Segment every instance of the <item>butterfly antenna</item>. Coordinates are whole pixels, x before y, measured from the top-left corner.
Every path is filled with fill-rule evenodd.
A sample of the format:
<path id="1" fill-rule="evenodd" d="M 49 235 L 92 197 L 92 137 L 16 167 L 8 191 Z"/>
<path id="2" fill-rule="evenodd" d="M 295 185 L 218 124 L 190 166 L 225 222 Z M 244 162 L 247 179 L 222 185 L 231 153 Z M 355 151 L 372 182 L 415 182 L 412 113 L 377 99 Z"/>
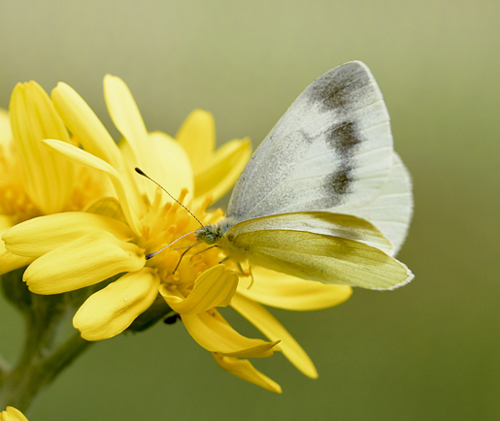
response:
<path id="1" fill-rule="evenodd" d="M 199 223 L 202 228 L 205 228 L 204 224 L 182 203 L 174 197 L 162 186 L 155 180 L 144 172 L 139 168 L 135 166 L 135 171 L 139 174 L 148 179 L 154 183 L 159 187 L 166 193 L 176 202 L 181 206 Z M 166 248 L 170 246 L 171 245 L 164 247 Z"/>
<path id="2" fill-rule="evenodd" d="M 147 254 L 146 256 L 146 260 L 148 260 L 155 256 L 162 251 L 168 248 L 174 244 L 178 241 L 187 236 L 195 232 L 196 232 L 196 230 L 187 233 L 183 235 L 164 247 L 159 250 L 152 253 Z M 190 246 L 187 251 L 192 247 L 193 246 Z M 194 246 L 196 243 L 192 245 Z"/>

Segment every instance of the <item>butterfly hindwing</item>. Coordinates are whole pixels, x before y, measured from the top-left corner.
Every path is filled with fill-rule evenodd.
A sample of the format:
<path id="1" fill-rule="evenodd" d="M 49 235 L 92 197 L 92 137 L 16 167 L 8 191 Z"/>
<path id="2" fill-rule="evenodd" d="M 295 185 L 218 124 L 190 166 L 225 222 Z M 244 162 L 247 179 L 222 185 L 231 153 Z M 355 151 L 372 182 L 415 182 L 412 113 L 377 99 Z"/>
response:
<path id="1" fill-rule="evenodd" d="M 243 234 L 255 231 L 270 230 L 281 230 L 304 231 L 330 236 L 347 238 L 355 241 L 359 241 L 378 248 L 389 254 L 392 254 L 392 247 L 390 242 L 377 227 L 365 220 L 351 215 L 326 212 L 299 212 L 274 215 L 264 217 L 254 218 L 241 222 L 231 227 L 227 234 L 230 238 Z"/>
<path id="2" fill-rule="evenodd" d="M 341 284 L 373 289 L 392 289 L 408 282 L 414 277 L 407 267 L 378 248 L 370 246 L 362 242 L 343 237 L 339 237 L 308 232 L 285 229 L 286 224 L 279 228 L 279 222 L 274 229 L 254 229 L 240 233 L 228 231 L 225 248 L 229 250 L 233 249 L 243 252 L 251 264 L 309 280 L 314 280 L 332 284 Z"/>
<path id="3" fill-rule="evenodd" d="M 410 175 L 398 154 L 393 153 L 393 165 L 389 176 L 386 182 L 381 188 L 378 195 L 371 200 L 370 202 L 351 206 L 347 205 L 336 208 L 335 212 L 350 214 L 366 219 L 375 225 L 391 243 L 393 248 L 391 255 L 397 254 L 405 239 L 412 216 L 413 210 L 412 184 Z"/>

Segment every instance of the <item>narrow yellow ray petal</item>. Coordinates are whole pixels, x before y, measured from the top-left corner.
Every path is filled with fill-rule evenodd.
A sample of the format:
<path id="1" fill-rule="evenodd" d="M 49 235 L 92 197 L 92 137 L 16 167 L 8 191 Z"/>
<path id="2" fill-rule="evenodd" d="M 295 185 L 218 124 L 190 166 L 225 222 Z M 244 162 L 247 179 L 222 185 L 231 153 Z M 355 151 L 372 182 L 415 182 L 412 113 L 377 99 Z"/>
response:
<path id="1" fill-rule="evenodd" d="M 145 125 L 136 103 L 129 89 L 121 78 L 107 74 L 104 79 L 104 94 L 107 107 L 114 124 L 129 144 L 135 156 L 138 167 L 143 167 L 146 161 L 143 157 L 148 145 L 148 137 Z"/>
<path id="2" fill-rule="evenodd" d="M 190 195 L 195 194 L 193 169 L 187 154 L 185 150 L 174 140 L 169 136 L 161 132 L 156 131 L 149 134 L 151 152 L 148 157 L 149 161 L 148 166 L 151 170 L 150 175 L 172 194 L 174 197 L 178 197 L 182 189 L 187 188 Z M 189 200 L 191 196 L 188 196 L 185 201 Z"/>
<path id="3" fill-rule="evenodd" d="M 210 163 L 209 159 L 212 155 L 215 148 L 215 126 L 214 119 L 211 113 L 207 111 L 199 109 L 194 109 L 185 120 L 177 133 L 176 138 L 187 153 L 194 169 L 201 169 Z"/>
<path id="4" fill-rule="evenodd" d="M 352 290 L 351 286 L 341 285 L 326 284 L 314 281 L 309 281 L 259 267 L 252 267 L 253 283 L 250 277 L 240 279 L 240 283 L 238 289 L 238 293 L 250 299 L 266 305 L 289 310 L 302 311 L 318 310 L 335 306 L 345 302 L 352 294 Z"/>
<path id="5" fill-rule="evenodd" d="M 227 143 L 217 150 L 207 165 L 201 170 L 197 170 L 195 174 L 195 189 L 197 197 L 209 195 L 216 201 L 226 194 L 230 190 L 237 180 L 243 170 L 251 155 L 252 148 L 248 138 L 243 140 L 234 140 Z"/>
<path id="6" fill-rule="evenodd" d="M 137 317 L 149 308 L 157 296 L 160 279 L 153 269 L 146 267 L 134 273 L 128 273 L 88 298 L 75 315 L 73 321 L 73 326 L 80 331 L 83 338 L 89 341 L 94 341 L 106 339 L 113 337 L 124 331 Z"/>
<path id="7" fill-rule="evenodd" d="M 142 193 L 146 192 L 151 201 L 154 197 L 155 187 L 152 183 L 135 173 L 134 168 L 138 167 L 145 171 L 149 174 L 151 172 L 155 173 L 155 168 L 150 166 L 151 162 L 156 162 L 157 158 L 155 149 L 152 146 L 148 135 L 146 127 L 136 103 L 127 85 L 120 78 L 107 74 L 104 79 L 104 94 L 109 113 L 115 125 L 123 137 L 123 143 L 127 144 L 130 150 L 127 154 L 126 167 L 127 179 L 133 183 L 133 187 Z"/>
<path id="8" fill-rule="evenodd" d="M 42 140 L 48 138 L 58 139 L 69 143 L 69 135 L 47 94 L 36 82 L 29 82 L 25 84 L 17 84 L 12 95 L 9 109 L 13 136 L 23 169 L 23 178 L 26 190 L 32 201 L 45 213 L 53 213 L 62 210 L 71 195 L 74 182 L 74 166 L 40 144 Z"/>
<path id="9" fill-rule="evenodd" d="M 65 212 L 35 218 L 16 225 L 5 233 L 2 238 L 4 240 L 9 251 L 18 255 L 36 257 L 41 256 L 50 251 L 92 232 L 109 232 L 122 241 L 126 241 L 130 240 L 134 237 L 133 233 L 127 225 L 114 219 L 95 214 L 82 212 Z"/>
<path id="10" fill-rule="evenodd" d="M 130 226 L 136 235 L 139 235 L 138 221 L 131 209 L 126 191 L 116 170 L 104 161 L 80 149 L 56 140 L 48 139 L 43 142 L 49 147 L 56 151 L 71 161 L 105 172 L 109 175 L 114 187 L 124 213 Z"/>
<path id="11" fill-rule="evenodd" d="M 92 110 L 79 94 L 75 90 L 65 83 L 59 82 L 57 86 L 52 90 L 51 97 L 58 112 L 64 122 L 72 134 L 76 136 L 86 151 L 102 159 L 117 169 L 121 168 L 123 164 L 119 150 L 116 144 L 104 126 Z"/>
<path id="12" fill-rule="evenodd" d="M 133 170 L 137 163 L 125 163 L 118 147 L 104 126 L 92 110 L 78 93 L 69 86 L 63 83 L 59 83 L 57 87 L 52 91 L 52 97 L 56 107 L 68 127 L 81 143 L 86 151 L 102 159 L 111 165 L 121 176 L 121 180 L 130 196 L 134 197 L 134 206 L 139 206 L 142 202 L 138 188 L 136 184 L 144 182 L 135 173 Z"/>
<path id="13" fill-rule="evenodd" d="M 296 368 L 308 377 L 317 378 L 318 374 L 312 361 L 302 348 L 281 324 L 263 307 L 259 304 L 242 296 L 237 293 L 234 296 L 231 304 L 234 309 L 247 319 L 265 335 L 272 341 L 281 340 L 280 345 L 283 353 Z"/>
<path id="14" fill-rule="evenodd" d="M 238 275 L 221 264 L 209 269 L 203 272 L 195 281 L 193 289 L 186 298 L 180 297 L 172 293 L 165 287 L 160 288 L 160 293 L 172 309 L 182 315 L 200 313 L 215 307 L 225 307 L 229 304 L 238 284 Z"/>
<path id="15" fill-rule="evenodd" d="M 182 315 L 183 323 L 190 334 L 199 345 L 212 352 L 218 352 L 227 355 L 244 358 L 246 357 L 261 358 L 271 356 L 275 350 L 273 349 L 276 343 L 271 343 L 258 339 L 252 339 L 244 337 L 234 330 L 215 310 L 197 314 Z"/>
<path id="16" fill-rule="evenodd" d="M 140 270 L 145 265 L 145 257 L 143 251 L 135 244 L 123 242 L 119 240 L 111 234 L 106 232 L 94 232 L 56 249 L 44 255 L 36 260 L 29 266 L 24 275 L 24 279 L 31 291 L 40 294 L 55 294 L 74 290 L 97 283 L 121 272 L 134 272 Z"/>
<path id="17" fill-rule="evenodd" d="M 218 365 L 224 370 L 240 378 L 270 391 L 277 393 L 281 393 L 282 391 L 281 387 L 277 383 L 254 368 L 252 364 L 247 360 L 241 360 L 233 357 L 229 357 L 216 353 L 212 353 L 213 356 Z"/>
<path id="18" fill-rule="evenodd" d="M 10 252 L 6 249 L 4 241 L 0 241 L 0 275 L 4 274 L 16 269 L 29 265 L 35 258 L 31 258 L 17 255 Z M 3 230 L 0 233 L 0 239 L 2 234 Z"/>
<path id="19" fill-rule="evenodd" d="M 120 149 L 129 167 L 132 169 L 138 166 L 146 173 L 162 186 L 174 197 L 179 197 L 182 189 L 187 188 L 189 193 L 185 201 L 189 201 L 194 190 L 194 178 L 191 164 L 184 149 L 175 141 L 169 136 L 161 132 L 148 133 L 149 142 L 147 148 L 147 153 L 143 154 L 144 163 L 141 167 L 136 160 L 128 142 L 120 142 Z M 143 194 L 147 194 L 150 202 L 154 201 L 157 186 L 150 181 L 140 177 L 137 183 Z M 168 195 L 164 195 L 164 201 L 172 201 Z M 139 177 L 134 170 L 134 177 Z"/>

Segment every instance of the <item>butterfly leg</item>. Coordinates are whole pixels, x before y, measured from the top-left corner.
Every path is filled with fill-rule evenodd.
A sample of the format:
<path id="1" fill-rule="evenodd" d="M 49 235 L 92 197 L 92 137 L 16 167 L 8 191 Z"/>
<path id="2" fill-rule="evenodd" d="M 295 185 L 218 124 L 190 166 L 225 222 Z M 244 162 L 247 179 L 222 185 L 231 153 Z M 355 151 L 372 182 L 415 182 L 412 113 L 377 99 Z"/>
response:
<path id="1" fill-rule="evenodd" d="M 217 245 L 213 245 L 211 246 L 206 248 L 193 254 L 190 259 L 191 262 L 193 258 L 195 255 L 196 257 L 196 255 L 206 251 L 213 248 L 218 247 Z"/>
<path id="2" fill-rule="evenodd" d="M 241 265 L 241 263 L 239 262 L 237 262 L 237 266 L 239 270 L 241 275 L 245 277 L 250 277 L 251 279 L 250 285 L 246 288 L 249 289 L 253 286 L 254 281 L 254 277 L 250 265 L 248 267 L 248 271 L 245 271 Z"/>
<path id="3" fill-rule="evenodd" d="M 193 247 L 199 243 L 194 243 L 192 244 L 186 248 L 185 252 L 184 250 L 179 259 L 179 260 L 172 273 L 173 274 L 175 273 L 180 265 L 181 262 L 186 253 Z"/>

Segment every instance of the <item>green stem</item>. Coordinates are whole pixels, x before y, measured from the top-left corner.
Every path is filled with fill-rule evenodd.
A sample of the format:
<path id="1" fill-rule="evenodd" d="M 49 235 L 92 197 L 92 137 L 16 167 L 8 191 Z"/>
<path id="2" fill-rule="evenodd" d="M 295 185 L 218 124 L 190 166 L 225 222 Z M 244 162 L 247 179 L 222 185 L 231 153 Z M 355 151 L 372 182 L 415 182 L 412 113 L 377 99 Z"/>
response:
<path id="1" fill-rule="evenodd" d="M 2 289 L 6 299 L 10 302 L 23 314 L 26 325 L 26 334 L 22 354 L 12 370 L 5 364 L 0 364 L 0 409 L 7 405 L 11 405 L 24 412 L 36 394 L 55 379 L 59 373 L 92 344 L 81 338 L 79 332 L 75 333 L 61 344 L 60 331 L 61 325 L 72 311 L 85 297 L 85 291 L 46 296 L 31 293 L 22 280 L 23 270 L 17 270 L 3 275 L 1 281 Z"/>
<path id="2" fill-rule="evenodd" d="M 30 361 L 22 358 L 16 368 L 5 376 L 2 389 L 3 403 L 3 407 L 10 405 L 15 407 L 22 411 L 27 409 L 32 400 L 41 389 L 49 384 L 56 378 L 59 373 L 71 363 L 84 351 L 93 343 L 81 338 L 79 332 L 77 332 L 55 351 L 42 360 L 38 361 L 36 356 Z"/>
<path id="3" fill-rule="evenodd" d="M 111 278 L 97 285 L 76 291 L 61 294 L 44 296 L 31 293 L 22 281 L 23 269 L 4 274 L 1 278 L 1 288 L 7 300 L 11 303 L 23 314 L 26 324 L 26 336 L 23 351 L 15 367 L 11 369 L 0 360 L 0 410 L 7 405 L 13 406 L 24 412 L 40 390 L 51 383 L 59 374 L 93 343 L 82 339 L 79 332 L 75 332 L 70 338 L 60 345 L 60 329 L 62 322 L 67 321 L 67 316 L 80 306 L 86 298 L 115 279 Z M 146 312 L 139 316 L 127 331 L 137 332 L 144 331 L 169 314 L 172 310 L 160 296 Z"/>

